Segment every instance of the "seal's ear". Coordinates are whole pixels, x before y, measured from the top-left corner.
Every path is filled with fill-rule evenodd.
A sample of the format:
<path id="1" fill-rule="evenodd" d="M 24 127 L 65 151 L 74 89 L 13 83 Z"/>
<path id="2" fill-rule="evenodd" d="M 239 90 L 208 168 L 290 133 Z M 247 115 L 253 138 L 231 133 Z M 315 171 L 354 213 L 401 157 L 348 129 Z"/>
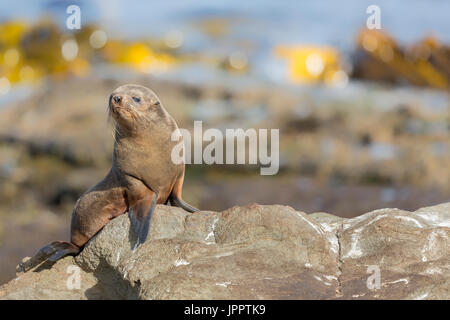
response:
<path id="1" fill-rule="evenodd" d="M 153 103 L 153 106 L 157 107 L 160 106 L 160 102 L 158 99 L 157 101 Z"/>

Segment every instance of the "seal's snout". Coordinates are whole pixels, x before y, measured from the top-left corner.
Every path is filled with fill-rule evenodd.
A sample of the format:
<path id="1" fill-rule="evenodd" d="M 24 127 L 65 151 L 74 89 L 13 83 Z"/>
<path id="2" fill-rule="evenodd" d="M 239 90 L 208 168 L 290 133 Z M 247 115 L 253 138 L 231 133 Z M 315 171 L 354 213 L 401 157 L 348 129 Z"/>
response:
<path id="1" fill-rule="evenodd" d="M 120 103 L 120 102 L 122 99 L 123 98 L 119 95 L 115 95 L 114 94 L 113 99 L 116 103 Z"/>

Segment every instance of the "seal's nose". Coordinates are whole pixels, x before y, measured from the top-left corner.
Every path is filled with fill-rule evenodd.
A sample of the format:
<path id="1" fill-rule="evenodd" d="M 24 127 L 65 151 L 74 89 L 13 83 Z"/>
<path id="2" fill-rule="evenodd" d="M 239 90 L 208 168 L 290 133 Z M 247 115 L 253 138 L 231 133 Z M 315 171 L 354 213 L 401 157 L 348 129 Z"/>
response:
<path id="1" fill-rule="evenodd" d="M 117 103 L 119 103 L 121 101 L 121 97 L 117 95 L 115 95 L 114 97 L 113 95 L 113 100 Z"/>

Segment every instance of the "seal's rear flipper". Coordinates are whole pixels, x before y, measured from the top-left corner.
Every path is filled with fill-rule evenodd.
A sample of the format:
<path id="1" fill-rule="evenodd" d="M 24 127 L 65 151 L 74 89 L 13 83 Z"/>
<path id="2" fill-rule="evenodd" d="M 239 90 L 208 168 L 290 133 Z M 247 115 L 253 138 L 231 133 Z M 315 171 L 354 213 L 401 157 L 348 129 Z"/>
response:
<path id="1" fill-rule="evenodd" d="M 131 223 L 131 226 L 137 237 L 137 241 L 136 246 L 140 245 L 146 241 L 150 229 L 151 221 L 152 216 L 156 206 L 157 198 L 158 197 L 156 193 L 150 192 L 153 194 L 137 201 L 134 205 L 130 206 L 129 211 L 129 215 Z"/>
<path id="2" fill-rule="evenodd" d="M 55 262 L 60 259 L 68 255 L 76 255 L 80 250 L 80 248 L 73 244 L 68 242 L 56 241 L 40 249 L 38 255 L 45 259 L 46 257 L 50 261 Z"/>
<path id="3" fill-rule="evenodd" d="M 172 206 L 179 207 L 189 212 L 195 212 L 200 211 L 200 210 L 183 201 L 182 199 L 177 197 L 172 193 L 170 197 L 170 203 Z"/>
<path id="4" fill-rule="evenodd" d="M 19 264 L 18 270 L 25 272 L 39 265 L 45 261 L 55 262 L 65 256 L 70 255 L 76 255 L 80 250 L 80 248 L 73 244 L 68 242 L 56 241 L 42 248 L 41 248 L 37 254 L 31 258 Z"/>
<path id="5" fill-rule="evenodd" d="M 171 206 L 179 207 L 187 211 L 192 213 L 195 212 L 200 211 L 200 210 L 190 205 L 182 200 L 182 187 L 184 179 L 184 171 L 183 173 L 176 181 L 170 194 L 169 198 Z"/>

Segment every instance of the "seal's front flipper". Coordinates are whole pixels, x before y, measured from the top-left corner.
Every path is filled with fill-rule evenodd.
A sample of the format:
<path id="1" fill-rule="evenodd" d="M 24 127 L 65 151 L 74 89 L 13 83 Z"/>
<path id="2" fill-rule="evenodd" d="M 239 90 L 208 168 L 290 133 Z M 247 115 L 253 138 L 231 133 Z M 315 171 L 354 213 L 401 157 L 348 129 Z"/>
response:
<path id="1" fill-rule="evenodd" d="M 56 241 L 40 249 L 39 253 L 38 253 L 41 257 L 46 258 L 50 261 L 55 262 L 60 259 L 68 255 L 75 255 L 81 250 L 77 246 L 71 243 L 62 241 Z"/>
<path id="2" fill-rule="evenodd" d="M 137 237 L 137 241 L 136 245 L 140 245 L 146 241 L 150 229 L 151 221 L 152 216 L 156 206 L 157 198 L 157 194 L 149 190 L 146 196 L 136 201 L 134 204 L 130 205 L 129 211 L 129 215 L 131 223 L 131 226 Z"/>

